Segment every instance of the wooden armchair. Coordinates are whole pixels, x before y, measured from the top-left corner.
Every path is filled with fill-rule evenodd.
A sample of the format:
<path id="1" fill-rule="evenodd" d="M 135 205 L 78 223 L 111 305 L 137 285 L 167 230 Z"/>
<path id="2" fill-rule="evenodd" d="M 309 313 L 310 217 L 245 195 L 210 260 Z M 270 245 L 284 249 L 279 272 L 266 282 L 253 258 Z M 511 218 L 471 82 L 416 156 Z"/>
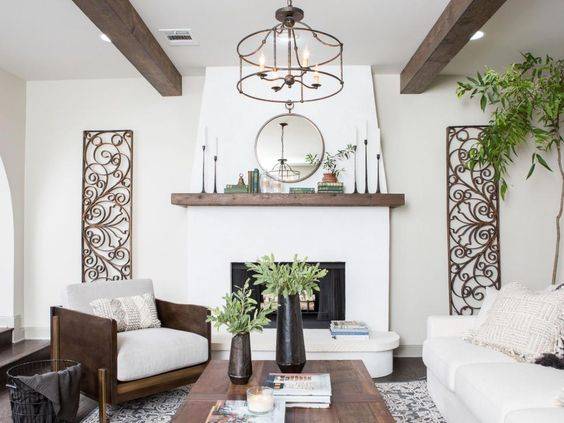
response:
<path id="1" fill-rule="evenodd" d="M 115 404 L 168 390 L 193 382 L 203 371 L 211 358 L 211 326 L 205 321 L 210 311 L 205 307 L 194 305 L 182 305 L 156 299 L 157 311 L 163 328 L 147 329 L 118 333 L 116 321 L 86 313 L 79 300 L 77 307 L 66 308 L 58 307 L 51 307 L 51 353 L 53 358 L 72 359 L 82 363 L 83 369 L 81 384 L 81 391 L 86 395 L 99 401 L 100 422 L 107 422 L 106 404 Z M 137 281 L 116 281 L 84 284 L 86 290 L 91 290 L 85 297 L 81 292 L 81 301 L 87 301 L 95 296 L 109 298 L 123 296 L 123 285 L 118 295 L 109 296 L 106 288 L 114 288 L 110 285 L 133 284 Z M 186 346 L 182 351 L 177 350 L 179 343 Z M 94 284 L 102 284 L 103 289 L 95 289 Z M 172 362 L 167 362 L 167 354 L 173 357 Z M 188 364 L 178 369 L 178 362 Z M 154 374 L 160 368 L 169 370 Z M 191 343 L 198 344 L 192 349 Z M 147 345 L 140 348 L 144 341 Z M 152 283 L 148 282 L 152 292 Z M 137 292 L 128 292 L 133 296 Z M 136 378 L 136 374 L 145 376 Z M 145 289 L 148 281 L 144 281 Z"/>

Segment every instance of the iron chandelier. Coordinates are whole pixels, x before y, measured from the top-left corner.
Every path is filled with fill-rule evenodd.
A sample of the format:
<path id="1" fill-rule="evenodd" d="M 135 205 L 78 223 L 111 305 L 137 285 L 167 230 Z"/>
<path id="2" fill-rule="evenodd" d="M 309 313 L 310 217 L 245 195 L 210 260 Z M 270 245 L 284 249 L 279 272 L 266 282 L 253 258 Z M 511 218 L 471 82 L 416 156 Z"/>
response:
<path id="1" fill-rule="evenodd" d="M 237 51 L 240 61 L 240 78 L 237 84 L 238 91 L 245 96 L 258 100 L 285 104 L 290 108 L 295 102 L 305 103 L 324 99 L 334 96 L 342 90 L 344 83 L 342 54 L 344 45 L 333 35 L 314 29 L 302 21 L 305 13 L 302 9 L 293 6 L 292 0 L 287 0 L 287 6 L 276 10 L 275 17 L 280 23 L 271 28 L 255 32 L 242 39 L 237 46 Z"/>

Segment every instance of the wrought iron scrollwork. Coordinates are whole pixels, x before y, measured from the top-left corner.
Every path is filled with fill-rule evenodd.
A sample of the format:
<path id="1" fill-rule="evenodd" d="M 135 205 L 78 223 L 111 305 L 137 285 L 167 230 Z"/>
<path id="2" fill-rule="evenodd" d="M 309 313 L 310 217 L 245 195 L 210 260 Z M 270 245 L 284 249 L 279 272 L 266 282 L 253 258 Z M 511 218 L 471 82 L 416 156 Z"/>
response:
<path id="1" fill-rule="evenodd" d="M 131 240 L 132 218 L 132 172 L 133 132 L 129 130 L 118 130 L 114 131 L 83 131 L 83 177 L 82 200 L 82 281 L 87 282 L 99 280 L 116 280 L 130 278 L 132 274 L 132 245 Z"/>
<path id="2" fill-rule="evenodd" d="M 491 167 L 476 167 L 472 170 L 468 168 L 467 164 L 471 150 L 483 135 L 483 126 L 447 127 L 447 219 L 449 262 L 449 280 L 450 314 L 473 315 L 479 310 L 487 287 L 500 288 L 501 281 L 500 276 L 499 211 L 498 185 L 494 178 L 494 173 Z"/>

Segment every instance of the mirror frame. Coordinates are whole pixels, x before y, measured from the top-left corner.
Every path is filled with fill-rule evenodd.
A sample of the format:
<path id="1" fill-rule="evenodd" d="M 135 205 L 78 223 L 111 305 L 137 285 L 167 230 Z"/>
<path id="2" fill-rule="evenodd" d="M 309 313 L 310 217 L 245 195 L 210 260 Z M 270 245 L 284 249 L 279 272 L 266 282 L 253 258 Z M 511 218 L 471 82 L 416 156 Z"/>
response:
<path id="1" fill-rule="evenodd" d="M 322 163 L 324 157 L 325 151 L 325 143 L 323 135 L 319 128 L 312 120 L 305 116 L 300 114 L 294 113 L 284 113 L 275 116 L 266 121 L 260 128 L 255 138 L 255 142 L 254 149 L 255 157 L 261 170 L 270 178 L 279 182 L 291 184 L 301 182 L 313 176 L 319 169 Z M 294 116 L 302 118 L 308 121 L 315 129 L 319 135 L 322 145 L 322 150 L 319 162 L 315 168 L 312 173 L 305 177 L 296 180 L 290 181 L 285 181 L 274 177 L 269 174 L 270 170 L 264 169 L 259 159 L 258 154 L 258 146 L 259 138 L 264 128 L 271 122 L 275 120 L 285 116 Z"/>

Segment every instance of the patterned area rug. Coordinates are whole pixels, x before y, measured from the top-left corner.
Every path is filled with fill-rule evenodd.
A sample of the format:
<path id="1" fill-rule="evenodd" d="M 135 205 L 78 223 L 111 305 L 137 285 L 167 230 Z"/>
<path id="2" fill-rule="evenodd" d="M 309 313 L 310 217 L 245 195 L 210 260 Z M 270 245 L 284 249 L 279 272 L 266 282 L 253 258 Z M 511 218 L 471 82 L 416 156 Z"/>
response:
<path id="1" fill-rule="evenodd" d="M 414 423 L 446 423 L 446 422 L 436 407 L 428 392 L 426 380 L 396 383 L 376 383 L 377 388 L 386 402 L 391 413 L 397 422 Z"/>
<path id="2" fill-rule="evenodd" d="M 445 421 L 435 406 L 427 391 L 426 380 L 409 382 L 393 383 L 377 383 L 376 386 L 382 395 L 397 422 L 408 423 L 444 423 Z M 110 407 L 109 411 L 110 421 L 120 423 L 136 423 L 140 422 L 153 423 L 164 423 L 169 422 L 176 411 L 182 404 L 189 392 L 190 386 L 184 387 L 138 400 L 128 402 L 116 407 Z M 96 409 L 81 422 L 83 423 L 98 423 L 98 410 Z"/>

